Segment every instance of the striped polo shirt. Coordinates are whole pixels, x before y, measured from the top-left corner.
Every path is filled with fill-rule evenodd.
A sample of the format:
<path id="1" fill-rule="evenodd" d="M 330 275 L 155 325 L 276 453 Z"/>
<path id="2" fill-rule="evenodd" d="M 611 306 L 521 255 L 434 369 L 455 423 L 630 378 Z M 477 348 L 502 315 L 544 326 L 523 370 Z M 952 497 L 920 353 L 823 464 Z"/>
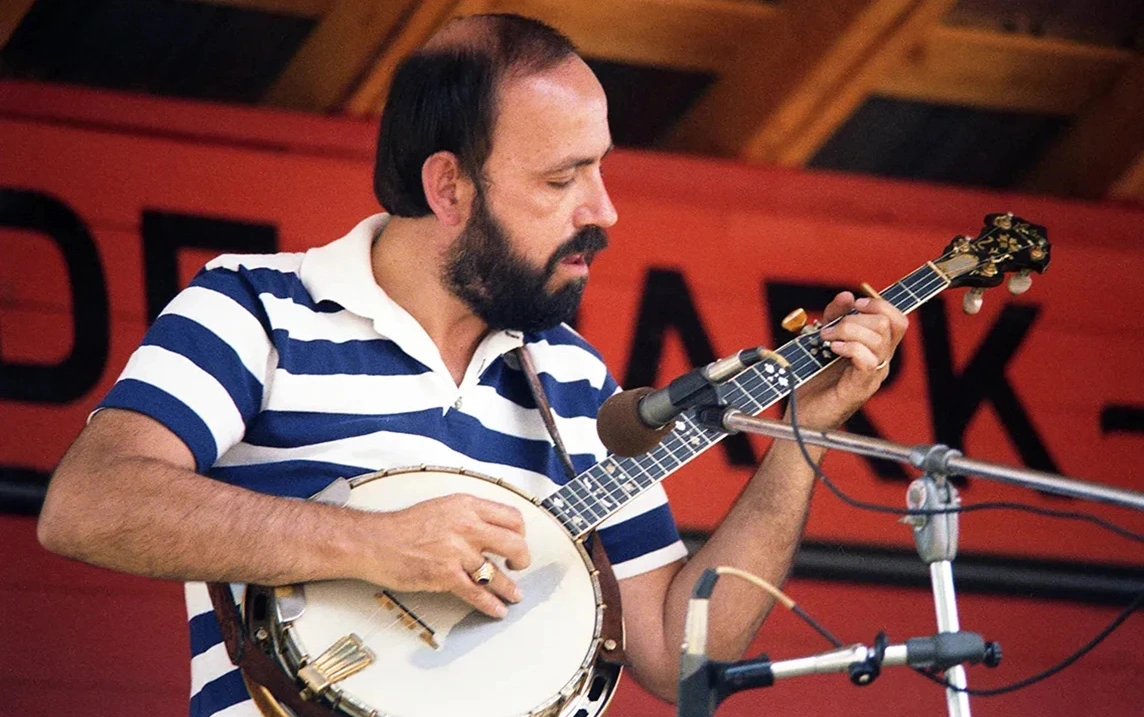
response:
<path id="1" fill-rule="evenodd" d="M 230 484 L 280 496 L 309 497 L 339 477 L 351 477 L 387 468 L 424 464 L 460 467 L 497 477 L 541 499 L 567 480 L 523 375 L 508 352 L 526 343 L 555 414 L 556 423 L 578 472 L 586 469 L 606 455 L 594 429 L 599 405 L 618 389 L 597 352 L 567 325 L 532 333 L 492 332 L 481 342 L 459 386 L 451 376 L 437 348 L 418 322 L 380 289 L 372 275 L 369 249 L 389 218 L 375 214 L 338 241 L 301 253 L 223 256 L 211 261 L 159 316 L 100 407 L 124 408 L 149 415 L 177 434 L 192 451 L 199 472 Z M 229 661 L 204 583 L 186 584 L 191 650 L 191 715 L 258 716 L 237 669 Z M 619 578 L 640 574 L 685 556 L 663 489 L 656 486 L 604 522 L 598 532 Z"/>

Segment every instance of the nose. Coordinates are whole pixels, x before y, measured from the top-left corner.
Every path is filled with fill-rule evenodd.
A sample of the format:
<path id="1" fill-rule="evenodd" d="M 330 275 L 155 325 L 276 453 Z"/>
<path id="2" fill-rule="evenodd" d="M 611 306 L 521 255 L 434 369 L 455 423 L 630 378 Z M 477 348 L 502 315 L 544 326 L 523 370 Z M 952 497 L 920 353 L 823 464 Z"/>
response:
<path id="1" fill-rule="evenodd" d="M 611 200 L 601 175 L 597 169 L 587 195 L 577 210 L 575 217 L 577 228 L 594 225 L 605 229 L 614 225 L 618 219 L 618 214 Z"/>

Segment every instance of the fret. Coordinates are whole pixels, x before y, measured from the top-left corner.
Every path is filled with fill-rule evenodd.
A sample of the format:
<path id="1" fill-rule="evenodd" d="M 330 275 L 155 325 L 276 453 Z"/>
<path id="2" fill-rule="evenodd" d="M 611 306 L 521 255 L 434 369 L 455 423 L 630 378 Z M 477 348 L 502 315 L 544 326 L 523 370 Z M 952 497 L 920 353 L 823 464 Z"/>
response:
<path id="1" fill-rule="evenodd" d="M 700 423 L 692 409 L 679 416 L 672 431 L 652 450 L 640 456 L 624 457 L 610 455 L 557 490 L 541 502 L 576 539 L 582 537 L 643 492 L 724 438 L 728 434 Z M 769 357 L 721 385 L 721 394 L 731 406 L 757 415 L 788 395 L 794 386 L 808 381 L 839 358 L 823 345 L 820 335 L 816 332 L 794 338 L 775 351 L 788 365 Z M 948 286 L 950 281 L 934 267 L 925 265 L 885 289 L 881 296 L 904 313 L 912 311 Z"/>

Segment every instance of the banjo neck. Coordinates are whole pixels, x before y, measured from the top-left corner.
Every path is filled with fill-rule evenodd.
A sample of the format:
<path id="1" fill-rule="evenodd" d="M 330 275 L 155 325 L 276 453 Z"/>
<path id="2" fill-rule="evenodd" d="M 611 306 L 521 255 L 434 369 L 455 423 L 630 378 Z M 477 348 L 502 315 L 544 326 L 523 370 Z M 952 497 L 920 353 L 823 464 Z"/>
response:
<path id="1" fill-rule="evenodd" d="M 583 472 L 541 501 L 541 505 L 552 513 L 576 540 L 581 540 L 601 523 L 641 494 L 723 439 L 727 434 L 700 421 L 692 408 L 680 415 L 674 427 L 656 447 L 644 454 L 632 457 L 609 456 Z M 793 339 L 775 351 L 780 358 L 768 357 L 721 385 L 720 389 L 729 405 L 752 414 L 758 414 L 787 396 L 794 387 L 809 380 L 837 361 L 838 357 L 826 348 L 817 330 Z M 882 297 L 904 313 L 909 313 L 950 286 L 951 282 L 945 271 L 929 262 L 881 292 Z"/>

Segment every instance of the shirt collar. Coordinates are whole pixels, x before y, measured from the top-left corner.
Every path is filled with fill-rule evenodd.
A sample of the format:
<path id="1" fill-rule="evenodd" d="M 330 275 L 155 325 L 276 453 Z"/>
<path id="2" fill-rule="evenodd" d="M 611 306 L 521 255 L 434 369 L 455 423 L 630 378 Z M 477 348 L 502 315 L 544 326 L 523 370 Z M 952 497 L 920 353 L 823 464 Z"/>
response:
<path id="1" fill-rule="evenodd" d="M 373 242 L 386 226 L 390 217 L 386 214 L 376 214 L 360 222 L 345 236 L 328 244 L 306 251 L 300 269 L 300 279 L 316 303 L 327 300 L 334 302 L 346 310 L 373 321 L 375 329 L 380 335 L 398 342 L 411 355 L 427 365 L 443 365 L 439 351 L 418 322 L 377 284 L 372 271 L 371 249 Z M 523 345 L 523 334 L 518 331 L 496 331 L 486 336 L 475 353 L 470 369 L 476 366 L 485 367 L 494 358 Z"/>

